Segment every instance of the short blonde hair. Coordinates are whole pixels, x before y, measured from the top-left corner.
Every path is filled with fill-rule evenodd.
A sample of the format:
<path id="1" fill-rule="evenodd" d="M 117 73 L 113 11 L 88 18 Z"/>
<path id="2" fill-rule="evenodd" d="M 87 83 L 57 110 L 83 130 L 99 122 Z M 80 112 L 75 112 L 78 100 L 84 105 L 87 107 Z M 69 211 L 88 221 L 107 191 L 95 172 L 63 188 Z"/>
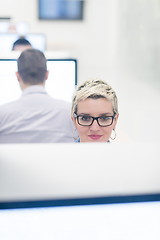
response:
<path id="1" fill-rule="evenodd" d="M 78 86 L 73 96 L 72 103 L 71 115 L 73 116 L 74 113 L 77 113 L 78 105 L 79 102 L 88 98 L 98 99 L 101 98 L 105 98 L 110 101 L 111 101 L 113 108 L 114 115 L 118 113 L 118 104 L 117 97 L 115 92 L 110 85 L 108 85 L 105 81 L 98 79 L 90 79 L 92 80 L 88 80 Z"/>

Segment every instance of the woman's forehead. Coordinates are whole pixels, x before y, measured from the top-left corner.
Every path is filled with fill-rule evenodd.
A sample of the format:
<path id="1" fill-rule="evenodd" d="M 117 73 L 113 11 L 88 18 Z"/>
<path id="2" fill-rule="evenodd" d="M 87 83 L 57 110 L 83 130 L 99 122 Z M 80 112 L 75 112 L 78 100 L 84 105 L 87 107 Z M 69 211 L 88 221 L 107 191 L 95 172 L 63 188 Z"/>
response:
<path id="1" fill-rule="evenodd" d="M 105 98 L 101 98 L 97 99 L 88 98 L 79 102 L 77 107 L 78 112 L 91 114 L 94 113 L 100 114 L 105 113 L 112 113 L 113 111 L 113 107 L 111 101 L 110 101 Z"/>

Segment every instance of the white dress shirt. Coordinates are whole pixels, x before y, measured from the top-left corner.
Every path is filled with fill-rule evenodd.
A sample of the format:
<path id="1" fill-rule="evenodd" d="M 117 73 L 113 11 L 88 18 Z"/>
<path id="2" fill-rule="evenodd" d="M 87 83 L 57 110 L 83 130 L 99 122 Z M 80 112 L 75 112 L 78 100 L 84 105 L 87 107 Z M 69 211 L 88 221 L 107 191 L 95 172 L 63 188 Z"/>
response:
<path id="1" fill-rule="evenodd" d="M 69 103 L 62 100 L 55 99 L 49 96 L 46 91 L 44 87 L 36 85 L 27 87 L 22 93 L 21 97 L 16 101 L 9 103 L 0 106 L 0 143 L 43 143 L 66 142 L 74 142 L 73 135 L 73 124 L 70 115 L 71 107 Z"/>

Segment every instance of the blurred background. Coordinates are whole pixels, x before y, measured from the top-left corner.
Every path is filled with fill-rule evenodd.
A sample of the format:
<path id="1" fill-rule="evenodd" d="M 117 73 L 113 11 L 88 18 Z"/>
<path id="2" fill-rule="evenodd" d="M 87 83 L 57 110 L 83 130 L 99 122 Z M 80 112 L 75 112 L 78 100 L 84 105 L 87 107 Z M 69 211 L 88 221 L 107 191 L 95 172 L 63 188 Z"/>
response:
<path id="1" fill-rule="evenodd" d="M 79 19 L 60 19 L 63 14 L 58 18 L 56 14 L 54 19 L 48 19 L 43 11 L 46 8 L 51 9 L 52 0 L 41 1 L 31 0 L 26 1 L 22 0 L 16 0 L 12 1 L 8 0 L 0 0 L 1 5 L 0 12 L 0 33 L 16 33 L 23 35 L 31 33 L 38 34 L 44 34 L 46 42 L 45 49 L 53 57 L 57 54 L 61 57 L 67 57 L 76 58 L 78 62 L 78 82 L 97 77 L 105 80 L 116 90 L 119 101 L 119 110 L 120 114 L 117 129 L 118 135 L 116 141 L 159 141 L 160 127 L 159 125 L 160 121 L 160 82 L 159 78 L 160 74 L 160 0 L 120 0 L 86 0 L 82 1 L 74 0 L 69 0 L 73 5 L 73 2 L 80 2 L 81 12 Z M 0 55 L 4 55 L 5 49 L 0 51 Z"/>

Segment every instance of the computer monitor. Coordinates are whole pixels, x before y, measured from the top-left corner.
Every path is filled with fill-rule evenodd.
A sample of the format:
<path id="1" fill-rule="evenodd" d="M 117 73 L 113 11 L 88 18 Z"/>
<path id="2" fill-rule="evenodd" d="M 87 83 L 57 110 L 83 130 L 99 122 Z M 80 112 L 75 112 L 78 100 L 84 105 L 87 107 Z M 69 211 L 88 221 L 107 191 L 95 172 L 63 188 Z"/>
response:
<path id="1" fill-rule="evenodd" d="M 4 240 L 9 239 L 14 239 L 19 240 L 24 239 L 37 240 L 41 239 L 72 240 L 78 239 L 107 240 L 126 240 L 130 239 L 134 240 L 149 239 L 159 240 L 160 236 L 159 220 L 160 218 L 160 189 L 159 144 L 77 144 L 19 145 L 0 145 L 0 234 L 0 238 Z"/>
<path id="2" fill-rule="evenodd" d="M 8 52 L 12 50 L 13 44 L 20 36 L 16 33 L 0 33 L 0 52 L 3 53 Z M 39 50 L 44 51 L 47 49 L 46 42 L 46 38 L 45 34 L 41 33 L 29 33 L 24 36 L 30 43 L 31 43 L 32 47 Z"/>
<path id="3" fill-rule="evenodd" d="M 84 1 L 82 0 L 63 0 L 59 1 L 55 0 L 38 0 L 38 13 L 39 19 L 44 20 L 81 20 L 83 19 L 83 15 Z"/>
<path id="4" fill-rule="evenodd" d="M 77 60 L 75 59 L 48 59 L 47 62 L 47 68 L 49 72 L 49 77 L 47 81 L 46 82 L 46 89 L 47 91 L 52 97 L 65 100 L 71 102 L 73 93 L 76 85 L 77 83 Z M 0 96 L 0 105 L 11 101 L 16 100 L 20 97 L 21 93 L 21 91 L 18 82 L 16 78 L 15 73 L 17 70 L 17 61 L 14 59 L 0 59 L 0 77 L 1 81 Z"/>

